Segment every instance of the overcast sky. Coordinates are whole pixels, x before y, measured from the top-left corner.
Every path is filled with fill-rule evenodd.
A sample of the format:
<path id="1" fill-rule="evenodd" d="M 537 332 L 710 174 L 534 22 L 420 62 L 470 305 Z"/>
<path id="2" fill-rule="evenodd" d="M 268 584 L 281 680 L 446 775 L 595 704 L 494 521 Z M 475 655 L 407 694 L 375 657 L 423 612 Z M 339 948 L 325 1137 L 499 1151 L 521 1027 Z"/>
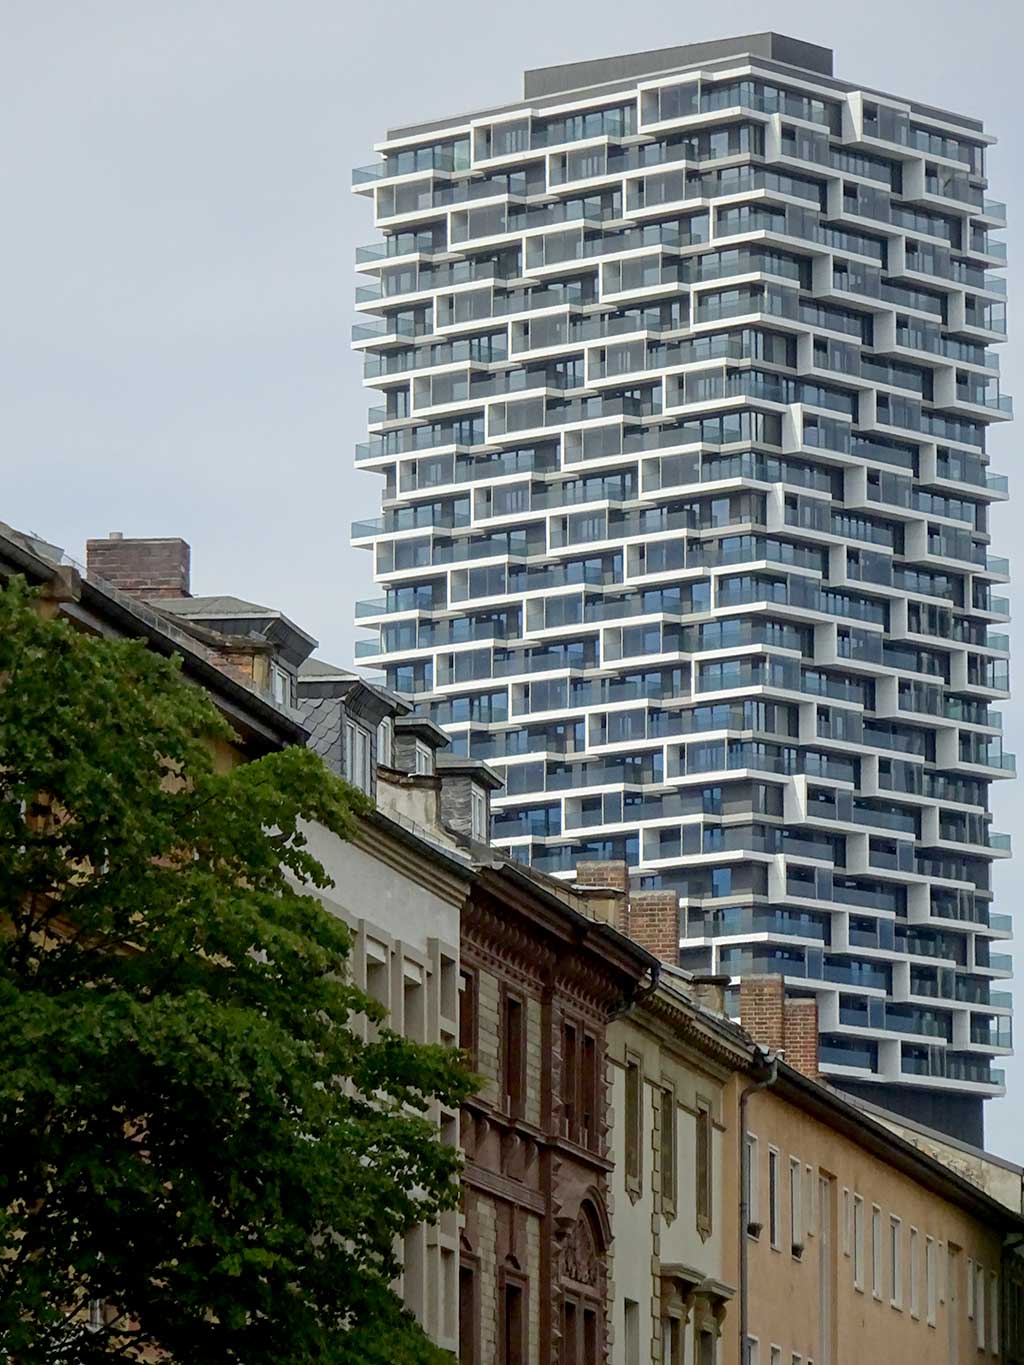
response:
<path id="1" fill-rule="evenodd" d="M 347 548 L 349 521 L 375 513 L 378 480 L 352 471 L 353 445 L 362 437 L 366 402 L 349 344 L 353 249 L 373 236 L 368 204 L 350 193 L 350 170 L 368 161 L 386 127 L 516 99 L 524 68 L 773 28 L 835 49 L 838 76 L 980 117 L 1003 142 L 990 156 L 991 195 L 1009 201 L 1013 244 L 1024 152 L 1020 94 L 1021 5 L 1015 0 L 861 0 L 843 5 L 815 0 L 726 0 L 695 8 L 646 0 L 519 0 L 515 3 L 322 0 L 0 0 L 0 171 L 4 202 L 0 223 L 0 520 L 37 532 L 81 559 L 89 535 L 182 535 L 193 545 L 193 591 L 227 592 L 278 606 L 321 641 L 321 655 L 341 664 L 351 661 L 353 601 L 374 595 L 368 554 Z M 989 1146 L 1024 1163 L 1024 1059 L 1008 1066 L 1010 1097 L 989 1109 Z M 996 827 L 1018 835 L 1024 799 L 1003 782 L 995 799 Z M 1024 871 L 999 868 L 1000 909 L 1017 914 Z M 995 469 L 1014 475 L 1011 432 L 999 429 L 990 440 Z M 1024 400 L 1018 344 L 1004 352 L 1005 389 Z M 1004 707 L 1009 748 L 1023 750 L 1024 704 Z M 1011 515 L 997 519 L 995 551 L 1014 553 Z M 1011 333 L 1020 290 L 1011 285 Z"/>

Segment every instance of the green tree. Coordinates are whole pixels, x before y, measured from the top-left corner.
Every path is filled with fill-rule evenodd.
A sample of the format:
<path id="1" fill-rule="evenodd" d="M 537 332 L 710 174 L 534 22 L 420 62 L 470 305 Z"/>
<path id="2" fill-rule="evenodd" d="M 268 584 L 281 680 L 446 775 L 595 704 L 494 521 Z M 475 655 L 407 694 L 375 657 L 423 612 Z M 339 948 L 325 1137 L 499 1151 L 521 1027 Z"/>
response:
<path id="1" fill-rule="evenodd" d="M 319 821 L 344 837 L 366 802 L 308 751 L 294 747 L 226 770 L 212 756 L 232 735 L 206 694 L 140 642 L 92 637 L 44 616 L 18 581 L 0 590 L 0 1353 L 13 1362 L 112 1362 L 155 1358 L 183 1365 L 444 1360 L 390 1291 L 396 1237 L 456 1202 L 458 1161 L 426 1114 L 431 1099 L 456 1107 L 472 1085 L 459 1053 L 412 1043 L 381 1027 L 374 1041 L 362 1042 L 352 1022 L 360 1012 L 379 1022 L 383 1012 L 347 978 L 348 933 L 307 888 L 325 885 L 326 875 L 304 845 L 302 822 Z M 82 1320 L 90 1300 L 101 1300 L 113 1321 L 91 1332 Z"/>

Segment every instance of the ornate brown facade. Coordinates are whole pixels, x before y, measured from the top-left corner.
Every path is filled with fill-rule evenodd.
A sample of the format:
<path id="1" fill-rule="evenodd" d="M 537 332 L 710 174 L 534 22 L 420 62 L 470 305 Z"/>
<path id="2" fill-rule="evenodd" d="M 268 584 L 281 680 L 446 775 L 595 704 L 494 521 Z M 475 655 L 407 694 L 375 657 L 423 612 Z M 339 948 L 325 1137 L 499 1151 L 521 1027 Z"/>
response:
<path id="1" fill-rule="evenodd" d="M 482 870 L 462 918 L 462 1042 L 472 1056 L 483 1086 L 462 1110 L 462 1136 L 466 1157 L 461 1265 L 461 1361 L 466 1365 L 589 1365 L 608 1360 L 607 1300 L 611 1271 L 610 1143 L 605 1034 L 607 1021 L 645 989 L 656 961 L 604 925 L 581 914 L 571 892 L 503 861 Z"/>

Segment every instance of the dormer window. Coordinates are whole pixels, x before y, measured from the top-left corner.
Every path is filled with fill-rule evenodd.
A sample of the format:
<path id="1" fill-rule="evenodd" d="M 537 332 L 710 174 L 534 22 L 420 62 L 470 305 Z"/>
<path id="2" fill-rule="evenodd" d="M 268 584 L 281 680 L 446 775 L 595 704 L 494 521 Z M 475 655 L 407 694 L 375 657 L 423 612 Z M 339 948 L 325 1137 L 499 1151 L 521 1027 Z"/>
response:
<path id="1" fill-rule="evenodd" d="M 353 785 L 368 794 L 372 794 L 371 769 L 371 755 L 372 745 L 370 732 L 351 720 L 345 720 L 345 777 Z"/>
<path id="2" fill-rule="evenodd" d="M 470 796 L 471 837 L 475 840 L 484 843 L 488 842 L 487 817 L 487 801 L 485 793 L 478 786 L 472 786 Z"/>
<path id="3" fill-rule="evenodd" d="M 389 767 L 394 766 L 394 728 L 393 719 L 389 716 L 383 718 L 378 725 L 377 738 L 377 760 L 378 764 Z"/>
<path id="4" fill-rule="evenodd" d="M 416 739 L 414 748 L 415 770 L 416 775 L 433 775 L 433 755 L 429 746 L 422 741 Z"/>
<path id="5" fill-rule="evenodd" d="M 271 692 L 274 702 L 279 705 L 292 706 L 292 682 L 290 674 L 279 664 L 271 661 L 270 668 L 270 682 Z"/>

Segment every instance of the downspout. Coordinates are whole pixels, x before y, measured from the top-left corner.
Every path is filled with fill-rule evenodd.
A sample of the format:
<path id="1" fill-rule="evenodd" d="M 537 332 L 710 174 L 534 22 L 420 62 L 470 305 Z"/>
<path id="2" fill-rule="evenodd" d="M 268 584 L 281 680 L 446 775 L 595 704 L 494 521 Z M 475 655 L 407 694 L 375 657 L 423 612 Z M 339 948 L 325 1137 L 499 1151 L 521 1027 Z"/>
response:
<path id="1" fill-rule="evenodd" d="M 747 1105 L 753 1094 L 771 1086 L 777 1078 L 777 1059 L 775 1054 L 758 1049 L 757 1061 L 768 1069 L 761 1079 L 745 1087 L 739 1100 L 738 1133 L 738 1171 L 740 1182 L 739 1221 L 739 1351 L 736 1365 L 745 1365 L 748 1321 L 748 1235 L 747 1230 L 750 1218 L 746 1164 L 746 1115 Z"/>

